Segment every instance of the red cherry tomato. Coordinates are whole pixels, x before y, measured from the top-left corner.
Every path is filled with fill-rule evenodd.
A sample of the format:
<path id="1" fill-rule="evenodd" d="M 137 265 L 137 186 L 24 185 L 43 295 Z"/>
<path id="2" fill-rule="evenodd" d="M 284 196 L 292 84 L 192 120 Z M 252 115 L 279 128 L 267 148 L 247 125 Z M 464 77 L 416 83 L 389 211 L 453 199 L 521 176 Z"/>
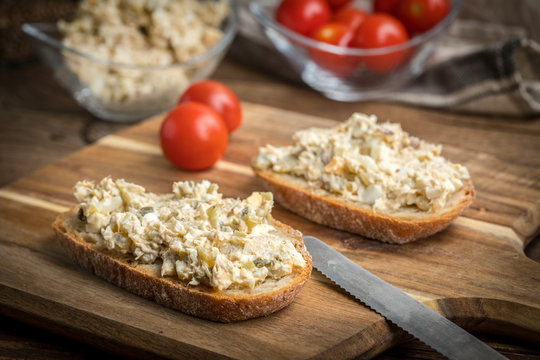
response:
<path id="1" fill-rule="evenodd" d="M 332 22 L 340 22 L 348 24 L 353 30 L 356 30 L 368 15 L 367 13 L 360 9 L 346 6 L 341 8 L 336 11 L 333 15 Z"/>
<path id="2" fill-rule="evenodd" d="M 207 106 L 199 103 L 192 102 L 181 104 L 175 107 L 165 118 L 161 126 L 160 133 L 160 140 L 163 153 L 170 162 L 185 170 L 202 170 L 210 167 L 222 157 L 226 150 L 228 139 L 228 134 L 226 126 L 223 120 L 214 110 Z"/>
<path id="3" fill-rule="evenodd" d="M 305 36 L 308 36 L 319 27 L 323 25 L 331 20 L 331 10 L 326 0 L 283 0 L 276 11 L 276 21 L 289 29 Z"/>
<path id="4" fill-rule="evenodd" d="M 353 0 L 327 0 L 327 1 L 332 9 L 338 9 L 344 6 L 349 4 Z"/>
<path id="5" fill-rule="evenodd" d="M 356 69 L 356 65 L 351 58 L 345 55 L 340 55 L 317 49 L 310 49 L 310 56 L 318 65 L 329 71 L 341 76 L 348 76 Z M 312 36 L 313 39 L 330 44 L 343 47 L 347 47 L 350 43 L 354 34 L 349 25 L 345 23 L 332 22 L 322 26 L 315 31 Z"/>
<path id="6" fill-rule="evenodd" d="M 334 45 L 338 46 L 347 47 L 350 43 L 353 37 L 353 33 L 351 29 L 348 24 L 336 22 L 331 22 L 320 27 L 312 34 L 312 38 L 316 40 L 328 43 Z"/>
<path id="7" fill-rule="evenodd" d="M 408 35 L 402 23 L 391 15 L 379 13 L 367 17 L 357 30 L 350 46 L 367 49 L 379 48 L 401 44 L 409 40 Z M 372 55 L 363 57 L 362 61 L 366 67 L 377 72 L 387 72 L 393 70 L 401 64 L 406 54 L 405 50 L 401 50 L 379 55 Z"/>
<path id="8" fill-rule="evenodd" d="M 373 12 L 376 13 L 387 13 L 392 15 L 397 16 L 399 6 L 402 1 L 403 0 L 374 0 L 373 5 Z"/>
<path id="9" fill-rule="evenodd" d="M 205 80 L 193 84 L 186 90 L 180 98 L 178 103 L 180 104 L 188 102 L 197 102 L 207 105 L 217 112 L 223 119 L 230 134 L 232 132 L 239 127 L 242 121 L 242 114 L 240 102 L 237 96 L 230 88 L 223 84 L 215 81 Z"/>
<path id="10" fill-rule="evenodd" d="M 397 15 L 406 27 L 410 34 L 414 34 L 424 32 L 430 29 L 446 17 L 450 10 L 450 5 L 448 0 L 402 0 L 399 6 Z"/>

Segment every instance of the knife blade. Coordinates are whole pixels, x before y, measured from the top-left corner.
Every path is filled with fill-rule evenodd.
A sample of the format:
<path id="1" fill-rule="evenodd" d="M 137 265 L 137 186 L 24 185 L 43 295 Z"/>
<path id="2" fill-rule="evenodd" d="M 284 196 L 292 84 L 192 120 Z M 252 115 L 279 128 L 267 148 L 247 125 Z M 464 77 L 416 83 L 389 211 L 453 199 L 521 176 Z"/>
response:
<path id="1" fill-rule="evenodd" d="M 303 236 L 304 242 L 312 258 L 313 266 L 324 275 L 357 299 L 387 319 L 449 359 L 508 359 L 443 316 L 371 273 L 320 240 L 312 236 Z"/>

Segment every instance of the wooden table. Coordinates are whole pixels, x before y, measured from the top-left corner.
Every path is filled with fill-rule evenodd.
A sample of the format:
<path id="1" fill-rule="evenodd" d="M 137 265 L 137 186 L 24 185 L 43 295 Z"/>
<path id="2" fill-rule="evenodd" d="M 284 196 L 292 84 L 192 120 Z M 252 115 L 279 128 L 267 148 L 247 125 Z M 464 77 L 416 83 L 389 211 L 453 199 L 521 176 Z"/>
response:
<path id="1" fill-rule="evenodd" d="M 56 83 L 48 69 L 38 61 L 0 71 L 0 186 L 5 185 L 46 165 L 52 163 L 106 135 L 130 126 L 103 122 L 96 119 L 76 104 L 69 94 Z M 540 118 L 530 119 L 491 118 L 454 114 L 376 102 L 358 103 L 339 103 L 329 100 L 302 85 L 294 85 L 239 65 L 227 57 L 212 77 L 229 85 L 243 101 L 263 104 L 275 107 L 337 120 L 344 120 L 354 111 L 376 114 L 383 118 L 415 124 L 414 118 L 429 119 L 430 123 L 457 126 L 465 133 L 470 129 L 483 129 L 486 134 L 469 144 L 469 149 L 487 150 L 490 154 L 520 161 L 522 153 L 515 143 L 521 143 L 530 156 L 536 154 L 537 159 L 530 160 L 532 165 L 539 166 L 540 148 Z M 56 359 L 60 358 L 83 359 L 113 356 L 109 353 L 65 338 L 62 329 L 49 326 L 44 330 L 39 322 L 22 314 L 10 314 L 0 308 L 0 358 L 11 359 L 27 358 L 44 359 Z M 480 338 L 511 359 L 540 358 L 540 352 L 534 344 L 514 339 L 478 334 Z M 435 359 L 443 357 L 418 341 L 410 341 L 387 351 L 377 358 L 384 359 L 410 358 Z M 454 135 L 441 133 L 434 135 L 431 130 L 418 127 L 414 129 L 417 136 L 452 145 Z M 540 262 L 540 243 L 537 238 L 525 249 L 528 256 Z M 122 356 L 129 357 L 139 355 L 122 348 Z M 507 139 L 494 145 L 492 141 Z"/>

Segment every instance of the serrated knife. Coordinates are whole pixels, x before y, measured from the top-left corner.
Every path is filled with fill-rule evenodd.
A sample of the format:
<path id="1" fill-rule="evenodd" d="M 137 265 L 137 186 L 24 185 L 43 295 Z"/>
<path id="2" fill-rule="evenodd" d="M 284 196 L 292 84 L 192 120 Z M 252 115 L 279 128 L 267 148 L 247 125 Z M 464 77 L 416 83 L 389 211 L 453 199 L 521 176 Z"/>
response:
<path id="1" fill-rule="evenodd" d="M 304 242 L 312 258 L 313 266 L 335 283 L 363 303 L 387 319 L 443 355 L 451 359 L 508 359 L 503 356 L 446 318 L 363 268 L 317 238 L 310 236 L 304 236 Z"/>

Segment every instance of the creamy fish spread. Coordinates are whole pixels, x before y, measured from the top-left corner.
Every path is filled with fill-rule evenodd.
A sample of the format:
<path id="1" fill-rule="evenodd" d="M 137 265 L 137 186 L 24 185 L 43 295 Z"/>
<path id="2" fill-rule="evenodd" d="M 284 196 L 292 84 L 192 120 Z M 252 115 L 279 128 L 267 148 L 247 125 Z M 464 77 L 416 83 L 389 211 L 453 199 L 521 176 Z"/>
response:
<path id="1" fill-rule="evenodd" d="M 137 109 L 146 110 L 156 103 L 173 104 L 190 82 L 190 77 L 203 65 L 189 66 L 166 66 L 184 62 L 204 53 L 221 40 L 223 35 L 220 25 L 230 12 L 229 2 L 222 0 L 82 0 L 79 4 L 75 18 L 68 21 L 62 20 L 58 22 L 58 27 L 63 36 L 62 43 L 66 46 L 88 55 L 107 61 L 128 66 L 108 66 L 88 58 L 64 52 L 65 60 L 70 69 L 77 75 L 80 82 L 91 90 L 92 94 L 98 98 L 102 106 L 112 109 Z M 158 70 L 147 70 L 145 66 L 162 67 Z"/>
<path id="2" fill-rule="evenodd" d="M 467 169 L 463 166 L 449 162 L 441 156 L 442 146 L 428 143 L 404 132 L 398 123 L 377 123 L 377 116 L 355 113 L 345 122 L 334 128 L 313 128 L 297 132 L 294 136 L 294 145 L 282 147 L 268 145 L 260 149 L 253 162 L 253 166 L 258 169 L 293 175 L 305 179 L 311 188 L 331 193 L 353 202 L 371 206 L 374 210 L 382 212 L 395 211 L 403 208 L 426 212 L 435 212 L 444 207 L 450 195 L 460 190 L 469 176 Z"/>
<path id="3" fill-rule="evenodd" d="M 271 224 L 272 194 L 255 192 L 245 200 L 223 197 L 218 191 L 218 185 L 205 180 L 201 182 L 186 181 L 174 183 L 171 194 L 159 195 L 146 192 L 143 187 L 120 179 L 116 180 L 106 177 L 97 184 L 87 180 L 76 183 L 75 196 L 80 206 L 79 217 L 85 224 L 87 232 L 101 234 L 104 248 L 126 254 L 131 254 L 140 263 L 151 264 L 161 261 L 161 276 L 177 276 L 190 285 L 204 284 L 219 290 L 234 288 L 252 288 L 268 278 L 278 279 L 291 273 L 295 267 L 303 268 L 306 262 L 289 239 Z"/>

